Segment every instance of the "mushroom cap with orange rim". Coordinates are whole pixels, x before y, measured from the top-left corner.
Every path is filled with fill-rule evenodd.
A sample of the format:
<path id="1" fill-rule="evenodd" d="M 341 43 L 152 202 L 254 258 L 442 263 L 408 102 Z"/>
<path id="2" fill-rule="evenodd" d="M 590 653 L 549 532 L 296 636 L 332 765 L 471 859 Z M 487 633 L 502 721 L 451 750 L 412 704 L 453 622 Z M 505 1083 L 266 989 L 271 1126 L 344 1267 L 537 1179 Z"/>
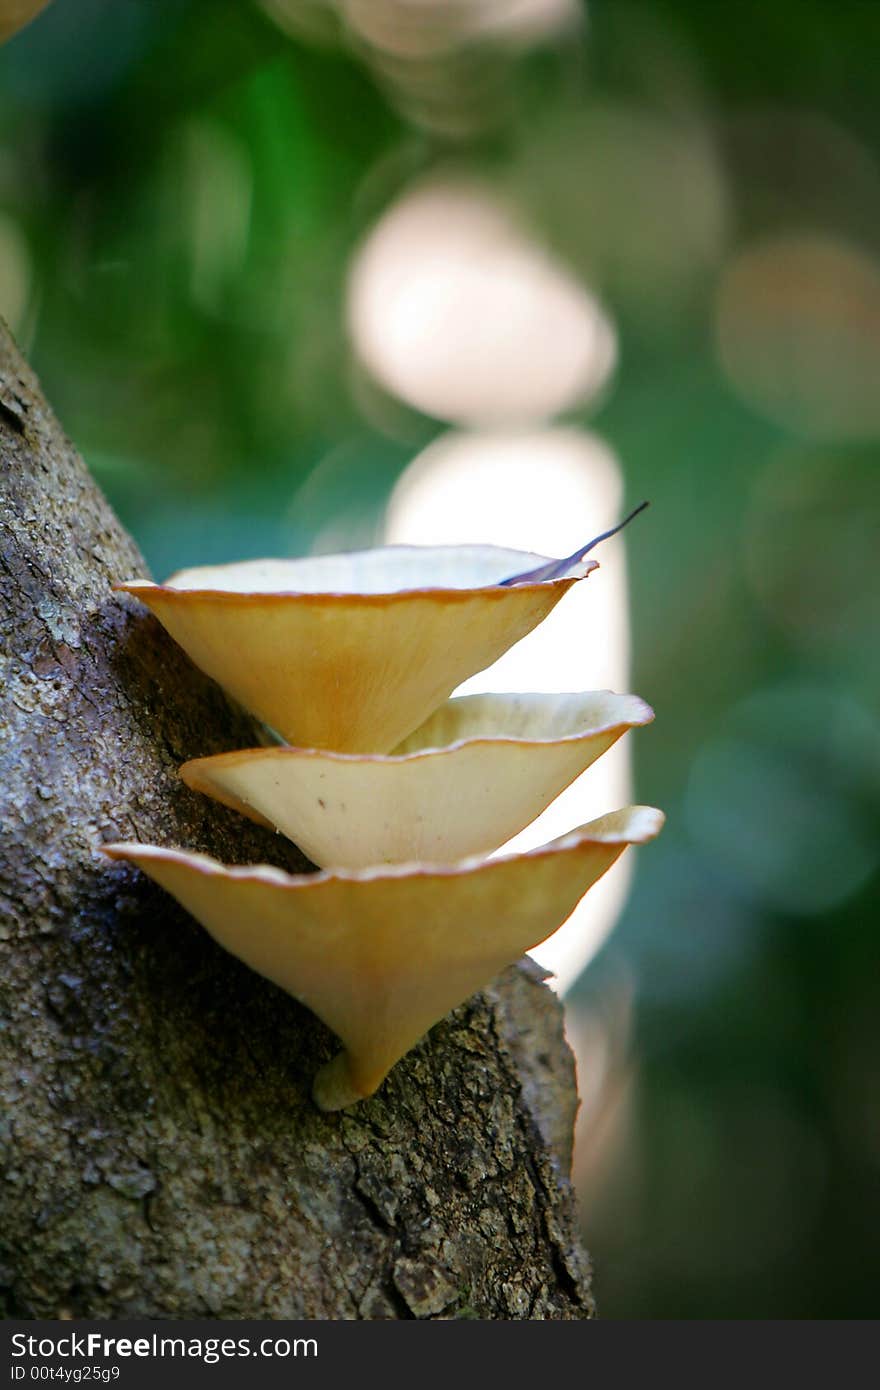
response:
<path id="1" fill-rule="evenodd" d="M 594 560 L 582 561 L 570 574 L 550 581 L 505 585 L 501 581 L 541 563 L 546 557 L 490 546 L 400 547 L 285 561 L 258 561 L 180 571 L 161 586 L 141 579 L 116 586 L 143 601 L 200 668 L 291 744 L 347 752 L 387 752 L 421 724 L 468 677 L 488 666 L 547 616 L 570 587 L 596 567 Z"/>

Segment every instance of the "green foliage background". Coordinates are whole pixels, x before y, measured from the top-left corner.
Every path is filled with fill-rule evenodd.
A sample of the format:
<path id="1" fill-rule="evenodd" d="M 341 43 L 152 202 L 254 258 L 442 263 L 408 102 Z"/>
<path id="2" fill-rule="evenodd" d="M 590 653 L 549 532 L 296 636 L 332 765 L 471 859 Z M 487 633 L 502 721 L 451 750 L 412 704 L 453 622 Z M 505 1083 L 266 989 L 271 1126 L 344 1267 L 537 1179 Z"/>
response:
<path id="1" fill-rule="evenodd" d="M 575 990 L 576 1005 L 614 1037 L 611 1001 L 634 1000 L 633 1029 L 613 1072 L 623 1119 L 607 1162 L 585 1178 L 584 1210 L 603 1314 L 614 1317 L 862 1317 L 876 1314 L 880 1272 L 877 914 L 878 816 L 878 441 L 872 429 L 819 431 L 743 396 L 719 365 L 714 326 L 719 278 L 738 249 L 778 235 L 818 234 L 873 261 L 880 255 L 877 65 L 880 8 L 872 2 L 595 0 L 584 46 L 540 51 L 514 64 L 503 118 L 451 145 L 402 118 L 351 44 L 299 42 L 244 0 L 60 0 L 0 53 L 0 299 L 61 418 L 160 577 L 179 565 L 301 550 L 341 509 L 353 520 L 353 543 L 372 541 L 393 481 L 440 424 L 384 402 L 351 359 L 342 316 L 346 269 L 358 237 L 410 176 L 451 157 L 502 182 L 558 251 L 604 296 L 620 332 L 621 366 L 599 406 L 571 417 L 599 432 L 620 455 L 629 499 L 654 502 L 629 541 L 635 688 L 656 706 L 657 726 L 635 746 L 638 798 L 668 810 L 665 836 L 639 859 L 634 891 L 618 930 Z M 649 143 L 655 130 L 710 150 L 714 185 Z M 839 371 L 880 372 L 880 331 L 867 306 L 855 366 L 841 348 Z M 625 114 L 603 163 L 607 110 Z"/>

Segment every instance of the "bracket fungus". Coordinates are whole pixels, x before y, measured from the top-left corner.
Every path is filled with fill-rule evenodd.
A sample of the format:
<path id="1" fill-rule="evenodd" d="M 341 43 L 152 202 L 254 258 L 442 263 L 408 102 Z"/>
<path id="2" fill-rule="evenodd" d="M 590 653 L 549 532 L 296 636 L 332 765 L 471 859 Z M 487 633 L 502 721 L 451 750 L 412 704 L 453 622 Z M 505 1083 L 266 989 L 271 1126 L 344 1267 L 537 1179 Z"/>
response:
<path id="1" fill-rule="evenodd" d="M 104 846 L 107 855 L 134 863 L 175 896 L 223 947 L 307 1005 L 339 1036 L 346 1048 L 317 1074 L 312 1095 L 323 1110 L 338 1110 L 372 1094 L 393 1066 L 433 1024 L 527 950 L 543 941 L 567 918 L 586 891 L 613 864 L 628 844 L 643 843 L 658 834 L 664 818 L 655 808 L 634 806 L 608 815 L 531 852 L 490 860 L 474 856 L 450 865 L 411 864 L 293 876 L 267 866 L 229 868 L 202 854 L 124 843 Z"/>
<path id="2" fill-rule="evenodd" d="M 173 574 L 163 586 L 140 580 L 116 586 L 143 601 L 198 666 L 291 744 L 344 752 L 387 752 L 408 735 L 467 678 L 488 666 L 548 615 L 571 586 L 598 567 L 592 560 L 575 563 L 566 574 L 549 581 L 516 581 L 517 572 L 549 563 L 546 557 L 492 546 L 400 547 L 297 560 L 261 561 L 189 569 Z"/>
<path id="3" fill-rule="evenodd" d="M 229 867 L 199 853 L 129 842 L 103 846 L 108 856 L 135 864 L 177 898 L 222 946 L 306 1004 L 337 1033 L 345 1049 L 318 1073 L 312 1095 L 322 1110 L 337 1110 L 374 1093 L 390 1069 L 431 1026 L 524 952 L 547 940 L 628 845 L 644 843 L 660 832 L 663 813 L 640 805 L 614 812 L 528 853 L 484 858 L 525 826 L 628 729 L 650 722 L 654 714 L 639 697 L 609 692 L 448 697 L 457 685 L 489 664 L 544 619 L 573 584 L 597 567 L 586 553 L 611 530 L 563 561 L 493 546 L 395 547 L 301 560 L 257 561 L 180 571 L 163 585 L 138 580 L 116 586 L 143 601 L 198 665 L 287 741 L 289 745 L 235 751 L 187 762 L 180 771 L 187 784 L 288 835 L 323 869 L 295 877 L 266 865 Z"/>
<path id="4" fill-rule="evenodd" d="M 451 699 L 388 755 L 357 755 L 282 746 L 234 751 L 187 762 L 180 770 L 186 784 L 287 835 L 320 867 L 350 869 L 412 861 L 446 863 L 495 850 L 536 818 L 568 785 L 631 728 L 651 721 L 654 712 L 638 697 L 605 692 L 573 694 L 485 694 Z"/>
<path id="5" fill-rule="evenodd" d="M 0 5 L 0 43 L 3 43 L 27 24 L 48 4 L 50 0 L 4 0 Z"/>

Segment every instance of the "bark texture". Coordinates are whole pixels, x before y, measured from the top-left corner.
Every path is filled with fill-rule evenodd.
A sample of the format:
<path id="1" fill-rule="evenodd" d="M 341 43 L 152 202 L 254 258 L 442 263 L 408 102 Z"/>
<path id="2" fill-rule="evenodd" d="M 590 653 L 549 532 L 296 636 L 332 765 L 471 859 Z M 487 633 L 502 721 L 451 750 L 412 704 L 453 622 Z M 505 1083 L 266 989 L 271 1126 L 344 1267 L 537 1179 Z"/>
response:
<path id="1" fill-rule="evenodd" d="M 204 850 L 230 862 L 266 861 L 300 870 L 305 863 L 288 842 L 188 791 L 176 776 L 182 760 L 258 741 L 256 726 L 188 662 L 143 608 L 110 590 L 114 581 L 145 574 L 143 561 L 57 425 L 8 334 L 0 327 L 0 653 L 3 662 L 0 737 L 0 1313 L 21 1317 L 583 1318 L 593 1315 L 588 1266 L 577 1239 L 567 1175 L 576 1095 L 558 1004 L 534 972 L 513 968 L 445 1020 L 396 1068 L 375 1098 L 341 1115 L 318 1114 L 307 1095 L 314 1070 L 336 1050 L 329 1032 L 294 1001 L 225 954 L 162 892 L 130 867 L 105 862 L 94 850 L 105 840 L 134 838 Z"/>

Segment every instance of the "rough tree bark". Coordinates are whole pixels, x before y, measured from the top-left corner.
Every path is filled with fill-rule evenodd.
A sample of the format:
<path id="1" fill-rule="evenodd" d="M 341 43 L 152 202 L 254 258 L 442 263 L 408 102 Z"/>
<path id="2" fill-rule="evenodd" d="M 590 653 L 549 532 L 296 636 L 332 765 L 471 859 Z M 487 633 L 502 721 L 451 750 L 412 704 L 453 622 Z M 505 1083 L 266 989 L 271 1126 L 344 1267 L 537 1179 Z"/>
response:
<path id="1" fill-rule="evenodd" d="M 113 581 L 145 573 L 144 563 L 54 420 L 8 333 L 0 328 L 0 554 L 2 659 L 0 805 L 0 1308 L 7 1316 L 349 1318 L 581 1318 L 593 1315 L 587 1260 L 577 1242 L 567 1175 L 576 1096 L 558 1004 L 534 973 L 514 968 L 444 1021 L 392 1074 L 375 1099 L 341 1115 L 321 1115 L 308 1100 L 310 1077 L 335 1048 L 330 1034 L 293 1000 L 240 965 L 143 876 L 94 853 L 103 840 L 133 838 L 202 849 L 234 863 L 261 860 L 300 869 L 304 862 L 285 841 L 187 791 L 175 773 L 182 760 L 256 741 L 255 725 L 194 668 L 143 609 L 110 591 Z"/>

